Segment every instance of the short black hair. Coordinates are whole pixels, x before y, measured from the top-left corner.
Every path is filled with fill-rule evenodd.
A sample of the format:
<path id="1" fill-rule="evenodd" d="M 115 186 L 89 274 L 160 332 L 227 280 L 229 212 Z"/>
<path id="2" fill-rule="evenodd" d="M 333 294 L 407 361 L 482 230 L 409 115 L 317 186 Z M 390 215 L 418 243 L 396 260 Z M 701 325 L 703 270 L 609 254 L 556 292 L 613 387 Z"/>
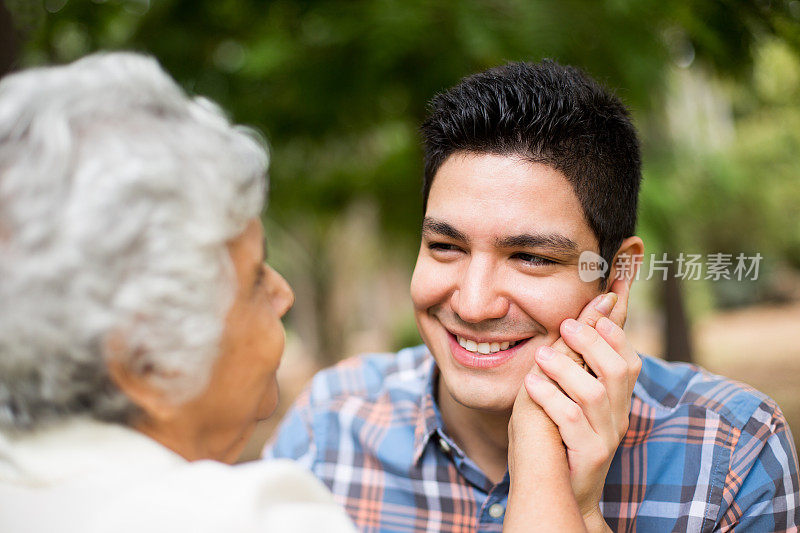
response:
<path id="1" fill-rule="evenodd" d="M 423 212 L 427 207 L 428 197 L 436 172 L 449 156 L 458 152 L 518 155 L 528 160 L 545 164 L 563 173 L 570 183 L 583 208 L 585 218 L 598 239 L 600 255 L 610 263 L 623 240 L 635 233 L 638 197 L 641 178 L 641 160 L 639 142 L 628 111 L 618 97 L 577 68 L 546 60 L 539 63 L 511 63 L 466 77 L 456 86 L 435 96 L 430 103 L 428 116 L 421 128 L 425 155 L 425 170 L 423 188 Z"/>

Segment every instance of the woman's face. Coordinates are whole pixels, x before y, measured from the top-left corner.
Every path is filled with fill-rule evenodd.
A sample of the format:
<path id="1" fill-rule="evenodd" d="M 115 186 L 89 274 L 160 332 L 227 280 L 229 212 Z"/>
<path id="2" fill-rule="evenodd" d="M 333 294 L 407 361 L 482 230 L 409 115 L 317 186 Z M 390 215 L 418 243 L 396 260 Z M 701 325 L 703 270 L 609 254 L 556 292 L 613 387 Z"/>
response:
<path id="1" fill-rule="evenodd" d="M 274 412 L 278 401 L 278 387 L 276 376 L 284 346 L 285 338 L 281 318 L 293 305 L 295 295 L 283 277 L 264 263 L 264 247 L 263 228 L 258 218 L 251 220 L 244 232 L 227 245 L 235 268 L 237 283 L 235 296 L 226 318 L 220 346 L 220 355 L 214 366 L 207 389 L 200 395 L 180 408 L 182 420 L 174 420 L 178 425 L 191 424 L 187 429 L 204 449 L 203 456 L 229 462 L 237 459 L 258 421 L 266 418 Z"/>

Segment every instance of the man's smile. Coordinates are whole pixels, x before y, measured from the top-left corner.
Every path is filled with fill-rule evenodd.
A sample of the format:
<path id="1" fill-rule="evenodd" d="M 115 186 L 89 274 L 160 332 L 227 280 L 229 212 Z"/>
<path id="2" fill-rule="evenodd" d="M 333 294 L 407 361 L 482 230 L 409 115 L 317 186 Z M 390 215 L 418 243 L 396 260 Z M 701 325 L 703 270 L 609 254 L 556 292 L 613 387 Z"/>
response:
<path id="1" fill-rule="evenodd" d="M 459 345 L 468 351 L 485 355 L 507 350 L 528 339 L 508 340 L 476 339 L 454 334 Z"/>
<path id="2" fill-rule="evenodd" d="M 512 359 L 531 337 L 518 340 L 510 340 L 487 342 L 480 342 L 457 335 L 448 331 L 447 334 L 450 350 L 454 360 L 463 367 L 474 369 L 487 369 L 497 367 Z"/>
<path id="3" fill-rule="evenodd" d="M 457 314 L 442 305 L 428 311 L 429 317 L 436 321 L 446 334 L 452 358 L 461 366 L 471 369 L 487 369 L 499 366 L 511 360 L 532 338 L 544 333 L 543 328 L 534 326 L 527 321 L 509 320 L 509 318 L 487 320 L 479 324 L 464 323 Z"/>

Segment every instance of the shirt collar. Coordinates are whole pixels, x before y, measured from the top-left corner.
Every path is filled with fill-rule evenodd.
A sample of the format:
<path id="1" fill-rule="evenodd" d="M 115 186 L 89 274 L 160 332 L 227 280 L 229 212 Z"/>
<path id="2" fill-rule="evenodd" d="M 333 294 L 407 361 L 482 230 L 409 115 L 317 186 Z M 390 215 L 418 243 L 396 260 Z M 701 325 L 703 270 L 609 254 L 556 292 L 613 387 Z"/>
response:
<path id="1" fill-rule="evenodd" d="M 440 372 L 431 356 L 424 389 L 419 401 L 417 421 L 415 427 L 413 464 L 418 467 L 427 447 L 431 444 L 435 448 L 434 452 L 448 457 L 467 481 L 488 494 L 492 489 L 492 483 L 480 469 L 468 458 L 460 447 L 446 433 L 436 397 Z M 499 485 L 507 490 L 509 480 L 507 472 L 504 479 Z"/>
<path id="2" fill-rule="evenodd" d="M 413 461 L 416 466 L 423 456 L 426 447 L 433 438 L 442 448 L 446 447 L 445 453 L 453 453 L 463 457 L 463 452 L 445 432 L 443 422 L 436 399 L 437 384 L 439 376 L 439 369 L 431 356 L 430 365 L 424 390 L 420 398 L 418 415 L 415 428 Z"/>
<path id="3" fill-rule="evenodd" d="M 431 356 L 430 363 L 430 369 L 427 373 L 427 379 L 424 390 L 420 397 L 419 409 L 415 428 L 414 439 L 414 451 L 413 461 L 416 465 L 421 458 L 428 443 L 431 437 L 441 425 L 437 407 L 434 399 L 435 389 L 435 384 L 438 377 L 438 369 Z"/>

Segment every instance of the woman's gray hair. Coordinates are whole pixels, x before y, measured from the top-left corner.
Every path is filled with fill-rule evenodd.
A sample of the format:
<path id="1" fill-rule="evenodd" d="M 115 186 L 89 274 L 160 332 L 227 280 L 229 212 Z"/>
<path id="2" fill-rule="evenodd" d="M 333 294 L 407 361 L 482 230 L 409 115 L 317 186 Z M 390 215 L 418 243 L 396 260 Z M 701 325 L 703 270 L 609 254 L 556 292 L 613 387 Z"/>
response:
<path id="1" fill-rule="evenodd" d="M 217 106 L 202 98 L 189 98 L 153 59 L 129 52 L 92 55 L 66 66 L 33 69 L 8 76 L 0 82 L 0 426 L 28 430 L 49 421 L 79 414 L 126 423 L 136 408 L 110 381 L 106 366 L 109 339 L 117 335 L 124 340 L 127 368 L 152 377 L 153 384 L 180 403 L 204 390 L 218 352 L 225 317 L 235 290 L 235 272 L 225 243 L 241 234 L 249 220 L 260 215 L 266 192 L 267 153 L 253 133 L 230 124 Z"/>

